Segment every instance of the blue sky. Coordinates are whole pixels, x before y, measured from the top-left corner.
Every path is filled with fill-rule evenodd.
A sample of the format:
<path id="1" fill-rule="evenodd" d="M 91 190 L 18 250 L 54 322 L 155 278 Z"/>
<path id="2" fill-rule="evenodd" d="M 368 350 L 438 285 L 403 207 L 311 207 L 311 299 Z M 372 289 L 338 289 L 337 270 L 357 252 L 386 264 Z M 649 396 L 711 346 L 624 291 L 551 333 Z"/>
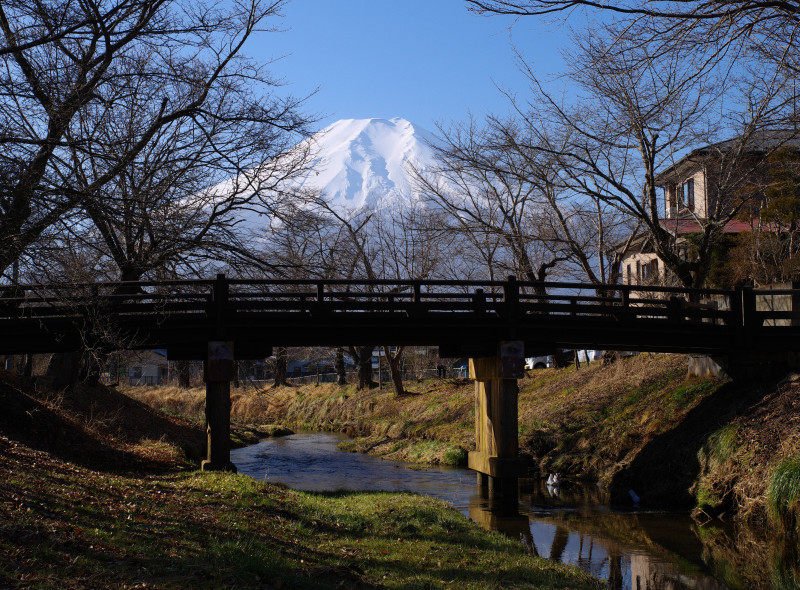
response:
<path id="1" fill-rule="evenodd" d="M 271 71 L 289 83 L 285 91 L 304 96 L 319 88 L 317 94 L 309 99 L 306 110 L 323 116 L 320 127 L 344 118 L 403 117 L 430 130 L 435 122 L 463 119 L 470 110 L 477 116 L 508 111 L 508 103 L 494 85 L 524 93 L 527 84 L 514 63 L 512 42 L 532 61 L 539 73 L 554 74 L 560 69 L 559 45 L 565 37 L 565 29 L 530 18 L 517 22 L 509 32 L 513 19 L 501 17 L 480 17 L 468 12 L 463 0 L 290 0 L 282 24 L 287 32 L 262 34 L 249 43 L 247 53 L 260 61 L 286 55 L 271 66 Z"/>

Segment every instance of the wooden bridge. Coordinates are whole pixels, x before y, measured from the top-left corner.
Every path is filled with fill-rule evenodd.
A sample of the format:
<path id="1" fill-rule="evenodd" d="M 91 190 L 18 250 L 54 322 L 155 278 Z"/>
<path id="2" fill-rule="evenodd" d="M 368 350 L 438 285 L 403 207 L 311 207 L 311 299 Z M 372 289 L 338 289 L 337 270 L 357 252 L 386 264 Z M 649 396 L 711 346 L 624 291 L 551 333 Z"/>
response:
<path id="1" fill-rule="evenodd" d="M 233 341 L 237 359 L 269 357 L 271 346 L 335 346 L 346 344 L 439 345 L 443 356 L 494 356 L 499 341 L 524 341 L 526 355 L 568 348 L 721 354 L 746 348 L 769 352 L 800 351 L 800 315 L 800 311 L 758 310 L 757 299 L 767 297 L 800 298 L 800 290 L 719 290 L 617 285 L 605 286 L 560 282 L 541 283 L 517 281 L 513 276 L 505 281 L 372 281 L 250 280 L 228 279 L 221 275 L 212 280 L 32 285 L 0 288 L 0 354 L 60 352 L 104 343 L 126 349 L 167 349 L 170 359 L 206 359 L 208 341 Z"/>
<path id="2" fill-rule="evenodd" d="M 517 459 L 517 379 L 522 357 L 549 353 L 559 348 L 676 352 L 744 358 L 770 358 L 800 351 L 800 290 L 711 290 L 619 285 L 594 285 L 562 282 L 482 281 L 445 281 L 241 280 L 220 275 L 211 280 L 0 286 L 0 354 L 60 352 L 84 349 L 167 349 L 169 359 L 206 359 L 207 405 L 209 440 L 208 468 L 229 468 L 229 385 L 234 360 L 269 357 L 273 346 L 406 345 L 439 345 L 442 357 L 471 357 L 471 375 L 476 381 L 476 430 L 478 450 L 470 454 L 470 464 L 495 491 L 508 487 L 524 469 Z M 772 306 L 776 298 L 790 301 L 790 305 Z"/>

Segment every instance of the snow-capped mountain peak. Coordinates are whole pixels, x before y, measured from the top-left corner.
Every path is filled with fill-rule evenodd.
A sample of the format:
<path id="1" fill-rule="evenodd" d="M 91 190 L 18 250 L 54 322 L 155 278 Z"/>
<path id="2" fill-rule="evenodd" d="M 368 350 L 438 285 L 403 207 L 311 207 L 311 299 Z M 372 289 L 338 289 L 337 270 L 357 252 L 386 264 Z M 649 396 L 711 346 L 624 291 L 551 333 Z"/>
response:
<path id="1" fill-rule="evenodd" d="M 296 181 L 302 189 L 314 191 L 332 205 L 346 209 L 358 209 L 365 206 L 374 207 L 392 206 L 395 202 L 408 202 L 416 198 L 409 174 L 409 165 L 423 169 L 433 166 L 433 155 L 428 143 L 432 137 L 428 132 L 402 118 L 384 119 L 369 119 L 345 119 L 334 123 L 309 139 L 312 156 L 310 172 Z"/>

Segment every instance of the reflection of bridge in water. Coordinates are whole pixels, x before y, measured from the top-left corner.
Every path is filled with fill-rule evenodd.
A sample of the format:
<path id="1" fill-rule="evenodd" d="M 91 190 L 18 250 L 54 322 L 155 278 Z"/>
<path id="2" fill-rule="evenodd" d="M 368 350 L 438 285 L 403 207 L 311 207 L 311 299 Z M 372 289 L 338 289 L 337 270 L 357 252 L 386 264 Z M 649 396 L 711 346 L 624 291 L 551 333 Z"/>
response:
<path id="1" fill-rule="evenodd" d="M 543 480 L 537 479 L 520 482 L 520 511 L 484 499 L 472 498 L 469 508 L 469 517 L 489 530 L 498 530 L 512 538 L 520 540 L 534 555 L 576 566 L 605 581 L 610 589 L 693 590 L 721 590 L 727 587 L 713 576 L 716 564 L 703 562 L 711 557 L 696 529 L 698 525 L 688 515 L 661 513 L 616 512 L 608 508 L 608 493 L 596 486 L 576 484 L 558 487 L 546 486 Z"/>
<path id="2" fill-rule="evenodd" d="M 747 287 L 729 291 L 635 286 L 521 282 L 510 276 L 507 281 L 443 281 L 235 280 L 219 275 L 215 280 L 8 286 L 0 299 L 0 354 L 72 351 L 87 346 L 103 350 L 165 348 L 170 359 L 204 359 L 206 363 L 206 407 L 209 436 L 207 469 L 232 469 L 229 459 L 229 390 L 234 360 L 269 357 L 272 346 L 389 345 L 439 345 L 441 357 L 470 357 L 470 376 L 476 380 L 476 451 L 470 454 L 469 463 L 493 495 L 516 498 L 516 478 L 527 470 L 517 456 L 517 379 L 522 373 L 522 358 L 563 348 L 680 352 L 735 357 L 736 363 L 784 360 L 800 348 L 800 306 L 761 306 L 758 301 L 783 297 L 793 303 L 800 295 L 800 290 L 759 291 Z"/>

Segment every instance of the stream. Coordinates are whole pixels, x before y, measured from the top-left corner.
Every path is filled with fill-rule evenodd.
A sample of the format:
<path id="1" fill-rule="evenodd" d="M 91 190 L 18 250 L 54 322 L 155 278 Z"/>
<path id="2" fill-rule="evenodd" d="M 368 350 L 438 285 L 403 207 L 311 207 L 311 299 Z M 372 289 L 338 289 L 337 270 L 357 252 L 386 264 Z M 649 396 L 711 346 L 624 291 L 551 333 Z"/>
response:
<path id="1" fill-rule="evenodd" d="M 610 588 L 625 590 L 800 588 L 800 572 L 796 547 L 748 529 L 730 527 L 718 520 L 702 526 L 684 513 L 622 510 L 610 508 L 605 491 L 594 485 L 563 485 L 553 489 L 539 480 L 521 480 L 519 514 L 498 513 L 481 495 L 475 472 L 462 468 L 418 467 L 361 454 L 341 451 L 336 447 L 346 436 L 332 433 L 302 433 L 274 439 L 231 451 L 231 459 L 240 471 L 257 479 L 282 483 L 294 489 L 309 491 L 409 491 L 443 499 L 484 527 L 498 530 L 520 541 L 534 554 L 577 566 L 607 582 Z"/>

